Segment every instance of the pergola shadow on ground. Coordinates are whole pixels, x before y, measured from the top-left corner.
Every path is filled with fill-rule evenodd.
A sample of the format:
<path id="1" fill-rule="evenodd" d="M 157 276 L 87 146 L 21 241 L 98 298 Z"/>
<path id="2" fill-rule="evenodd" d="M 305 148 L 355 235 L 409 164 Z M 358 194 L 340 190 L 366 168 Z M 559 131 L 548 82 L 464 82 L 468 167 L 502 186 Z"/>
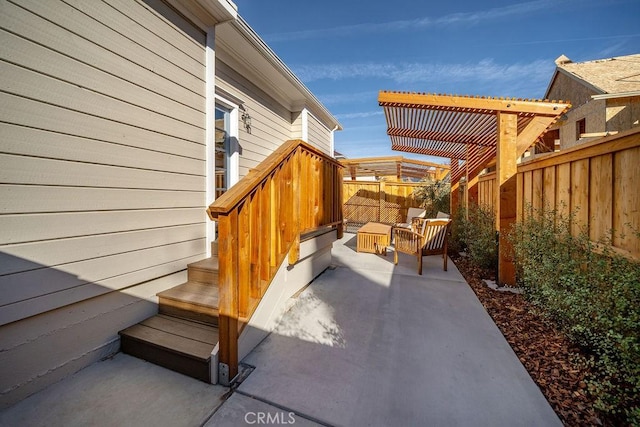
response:
<path id="1" fill-rule="evenodd" d="M 499 194 L 495 208 L 496 220 L 496 229 L 499 233 L 499 278 L 500 283 L 515 284 L 515 269 L 508 255 L 509 251 L 506 235 L 509 228 L 515 222 L 517 213 L 517 193 L 516 177 L 518 160 L 571 105 L 565 102 L 444 95 L 381 91 L 378 98 L 379 104 L 383 108 L 387 123 L 387 133 L 390 137 L 392 150 L 448 158 L 451 163 L 451 210 L 453 215 L 459 204 L 458 193 L 463 176 L 466 184 L 465 196 L 477 188 L 478 174 L 492 164 L 496 169 L 495 194 Z"/>

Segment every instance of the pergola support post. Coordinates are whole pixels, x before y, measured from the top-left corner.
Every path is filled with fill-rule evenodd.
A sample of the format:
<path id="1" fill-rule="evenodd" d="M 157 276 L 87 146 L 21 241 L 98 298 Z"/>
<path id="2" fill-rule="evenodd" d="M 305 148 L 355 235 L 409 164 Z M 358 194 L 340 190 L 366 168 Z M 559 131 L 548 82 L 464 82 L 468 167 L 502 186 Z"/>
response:
<path id="1" fill-rule="evenodd" d="M 459 207 L 459 191 L 460 183 L 458 179 L 455 183 L 452 179 L 450 189 L 450 216 L 455 219 L 457 211 Z M 450 158 L 450 171 L 452 177 L 456 175 L 459 167 L 458 159 Z"/>
<path id="2" fill-rule="evenodd" d="M 496 208 L 496 229 L 499 234 L 498 259 L 498 283 L 512 286 L 515 285 L 515 266 L 510 253 L 512 248 L 506 238 L 511 226 L 515 222 L 517 211 L 516 195 L 517 163 L 517 123 L 518 115 L 513 113 L 497 112 L 497 131 L 498 129 L 496 168 L 496 190 L 499 195 Z"/>

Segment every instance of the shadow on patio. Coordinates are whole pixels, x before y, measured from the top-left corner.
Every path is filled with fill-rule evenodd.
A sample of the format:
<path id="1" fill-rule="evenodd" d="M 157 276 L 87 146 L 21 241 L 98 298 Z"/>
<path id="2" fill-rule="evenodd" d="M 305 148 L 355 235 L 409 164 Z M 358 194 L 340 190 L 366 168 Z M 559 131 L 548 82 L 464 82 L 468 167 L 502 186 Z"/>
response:
<path id="1" fill-rule="evenodd" d="M 333 245 L 333 264 L 301 293 L 291 310 L 284 315 L 279 325 L 242 363 L 255 369 L 231 394 L 228 388 L 206 384 L 122 354 L 94 365 L 17 404 L 0 415 L 0 424 L 45 425 L 117 425 L 123 420 L 144 424 L 230 426 L 258 423 L 258 418 L 298 425 L 498 425 L 562 425 L 555 414 L 453 263 L 445 273 L 439 256 L 425 257 L 424 276 L 417 276 L 415 258 L 401 253 L 398 266 L 393 265 L 393 253 L 386 256 L 355 252 L 355 234 L 347 234 Z"/>
<path id="2" fill-rule="evenodd" d="M 398 266 L 393 266 L 393 255 L 382 256 L 355 252 L 355 234 L 345 234 L 344 238 L 333 245 L 333 266 L 316 279 L 299 297 L 294 307 L 285 315 L 277 329 L 242 362 L 256 368 L 238 388 L 236 398 L 251 398 L 322 424 L 333 425 L 561 425 L 559 420 L 453 263 L 445 273 L 439 256 L 425 257 L 424 276 L 417 276 L 415 258 L 401 253 Z M 237 406 L 223 405 L 210 421 L 210 426 L 219 421 L 241 421 L 248 408 L 239 402 Z"/>

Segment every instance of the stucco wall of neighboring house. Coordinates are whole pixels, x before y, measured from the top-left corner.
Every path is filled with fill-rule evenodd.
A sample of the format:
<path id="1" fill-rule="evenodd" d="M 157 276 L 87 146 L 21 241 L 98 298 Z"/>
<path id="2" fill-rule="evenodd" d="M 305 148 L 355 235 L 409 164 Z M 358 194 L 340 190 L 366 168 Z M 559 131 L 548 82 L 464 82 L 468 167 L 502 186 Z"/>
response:
<path id="1" fill-rule="evenodd" d="M 0 3 L 0 74 L 0 136 L 0 374 L 0 408 L 7 405 L 117 350 L 117 331 L 144 318 L 156 311 L 155 293 L 181 283 L 187 263 L 202 258 L 205 252 L 205 35 L 163 3 L 110 0 L 103 2 L 22 1 Z"/>
<path id="2" fill-rule="evenodd" d="M 585 133 L 605 132 L 606 128 L 606 116 L 605 112 L 606 106 L 606 101 L 602 100 L 593 100 L 577 107 L 572 107 L 567 114 L 567 119 L 560 128 L 560 145 L 561 149 L 565 149 L 574 146 L 580 142 L 576 133 L 576 127 L 579 120 L 585 120 Z"/>
<path id="3" fill-rule="evenodd" d="M 640 125 L 640 96 L 633 97 L 614 98 L 606 100 L 606 131 L 624 131 Z"/>
<path id="4" fill-rule="evenodd" d="M 590 101 L 592 95 L 599 93 L 575 79 L 566 75 L 560 70 L 549 88 L 547 97 L 549 100 L 564 101 L 569 101 L 573 107 L 577 107 Z"/>

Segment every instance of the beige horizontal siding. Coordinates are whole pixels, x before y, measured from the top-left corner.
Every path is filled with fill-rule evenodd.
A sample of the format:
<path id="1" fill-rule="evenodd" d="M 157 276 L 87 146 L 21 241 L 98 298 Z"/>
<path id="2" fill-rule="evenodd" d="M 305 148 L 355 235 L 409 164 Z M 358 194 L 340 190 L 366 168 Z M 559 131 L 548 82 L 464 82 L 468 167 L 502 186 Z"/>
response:
<path id="1" fill-rule="evenodd" d="M 217 58 L 216 63 L 216 85 L 220 87 L 237 98 L 243 101 L 251 117 L 251 133 L 247 132 L 241 120 L 239 123 L 239 139 L 242 150 L 239 162 L 241 177 L 263 160 L 280 145 L 291 138 L 291 112 L 222 61 Z"/>
<path id="2" fill-rule="evenodd" d="M 24 127 L 75 136 L 91 140 L 95 140 L 151 150 L 187 157 L 202 159 L 204 148 L 202 143 L 189 141 L 155 132 L 151 129 L 144 129 L 123 123 L 119 124 L 105 118 L 88 115 L 82 112 L 69 110 L 63 107 L 59 107 L 9 94 L 0 92 L 0 111 L 7 122 Z"/>
<path id="3" fill-rule="evenodd" d="M 11 75 L 16 77 L 9 79 L 0 79 L 0 91 L 20 97 L 42 102 L 88 115 L 97 116 L 112 121 L 114 126 L 124 124 L 165 134 L 195 142 L 203 140 L 204 129 L 145 108 L 140 107 L 130 104 L 125 100 L 111 97 L 79 87 L 71 82 L 66 82 L 14 65 L 4 62 L 0 62 L 0 75 Z"/>
<path id="4" fill-rule="evenodd" d="M 205 176 L 205 160 L 189 157 L 179 156 L 147 149 L 58 133 L 4 123 L 0 123 L 0 133 L 3 137 L 2 152 L 7 154 L 36 157 L 57 160 L 65 160 L 88 163 L 99 163 L 104 165 L 170 172 L 184 174 Z"/>
<path id="5" fill-rule="evenodd" d="M 324 125 L 314 116 L 312 114 L 308 114 L 308 142 L 322 150 L 324 152 L 332 156 L 334 154 L 330 152 L 331 140 L 331 131 Z"/>
<path id="6" fill-rule="evenodd" d="M 206 218 L 206 213 L 199 207 L 191 208 L 134 210 L 91 212 L 71 212 L 0 215 L 0 245 L 6 245 L 85 236 L 104 235 L 129 231 L 154 229 L 160 227 L 172 227 L 203 223 Z"/>
<path id="7" fill-rule="evenodd" d="M 122 289 L 181 270 L 186 266 L 185 259 L 204 255 L 204 238 L 190 241 L 175 243 L 81 261 L 59 265 L 54 268 L 41 266 L 34 262 L 18 259 L 12 263 L 10 255 L 3 255 L 3 261 L 14 264 L 23 264 L 27 271 L 19 274 L 8 274 L 0 278 L 0 287 L 3 293 L 3 308 L 0 312 L 0 322 L 3 324 L 48 311 L 69 304 L 69 301 L 80 301 L 117 290 Z"/>
<path id="8" fill-rule="evenodd" d="M 71 186 L 121 188 L 157 189 L 166 190 L 185 190 L 203 188 L 205 183 L 205 178 L 201 175 L 191 175 L 168 172 L 102 165 L 91 163 L 81 163 L 73 161 L 47 159 L 5 154 L 0 154 L 0 162 L 3 166 L 0 170 L 0 182 L 9 182 L 15 184 Z"/>
<path id="9" fill-rule="evenodd" d="M 186 280 L 186 271 L 168 275 L 119 292 L 112 292 L 17 322 L 0 326 L 0 370 L 0 410 L 96 361 L 112 354 L 119 349 L 118 331 L 157 312 L 157 302 L 156 293 L 176 285 Z M 189 262 L 189 258 L 182 261 Z"/>
<path id="10" fill-rule="evenodd" d="M 204 34 L 159 1 L 106 0 L 97 2 L 17 0 L 0 2 L 0 74 L 10 77 L 0 79 L 0 229 L 0 324 L 13 322 L 102 295 L 131 288 L 187 268 L 186 263 L 205 256 L 205 127 Z"/>
<path id="11" fill-rule="evenodd" d="M 204 71 L 197 77 L 160 58 L 156 53 L 166 52 L 173 49 L 158 37 L 158 47 L 152 52 L 130 41 L 123 46 L 112 40 L 118 34 L 111 30 L 102 30 L 99 34 L 92 31 L 101 24 L 76 11 L 73 15 L 79 19 L 76 23 L 68 17 L 61 16 L 73 9 L 61 2 L 51 1 L 41 2 L 36 0 L 26 5 L 17 6 L 12 3 L 2 2 L 3 29 L 49 49 L 59 54 L 60 58 L 67 57 L 105 72 L 189 106 L 204 110 L 204 95 L 199 88 L 204 80 Z M 135 46 L 135 52 L 129 52 L 125 49 L 130 46 Z M 181 81 L 184 76 L 188 76 L 188 84 Z M 72 25 L 70 29 L 66 29 L 64 24 Z M 113 10 L 114 15 L 119 15 L 119 11 Z M 161 20 L 152 16 L 148 19 Z M 204 35 L 201 42 L 204 47 Z M 105 18 L 99 15 L 98 20 Z"/>
<path id="12" fill-rule="evenodd" d="M 16 272 L 24 272 L 44 267 L 52 267 L 85 260 L 93 260 L 103 257 L 142 250 L 147 248 L 158 247 L 189 240 L 196 240 L 203 237 L 200 224 L 147 229 L 133 231 L 66 238 L 51 240 L 43 240 L 20 244 L 4 245 L 0 257 L 14 258 L 18 261 L 2 263 L 0 267 L 0 289 L 4 293 L 3 287 L 4 279 Z M 85 276 L 96 272 L 83 272 L 65 268 L 65 272 Z M 3 297 L 8 298 L 14 290 L 7 289 Z M 30 261 L 37 259 L 37 263 Z M 21 288 L 18 293 L 25 290 Z"/>
<path id="13" fill-rule="evenodd" d="M 29 185 L 25 186 L 0 184 L 0 213 L 5 214 L 74 212 L 98 212 L 116 210 L 165 209 L 197 207 L 201 208 L 205 203 L 205 191 L 179 191 L 143 190 L 101 188 L 97 189 L 78 187 L 54 187 Z"/>
<path id="14" fill-rule="evenodd" d="M 293 112 L 293 117 L 291 131 L 291 139 L 302 139 L 302 112 L 295 112 L 294 114 Z"/>

